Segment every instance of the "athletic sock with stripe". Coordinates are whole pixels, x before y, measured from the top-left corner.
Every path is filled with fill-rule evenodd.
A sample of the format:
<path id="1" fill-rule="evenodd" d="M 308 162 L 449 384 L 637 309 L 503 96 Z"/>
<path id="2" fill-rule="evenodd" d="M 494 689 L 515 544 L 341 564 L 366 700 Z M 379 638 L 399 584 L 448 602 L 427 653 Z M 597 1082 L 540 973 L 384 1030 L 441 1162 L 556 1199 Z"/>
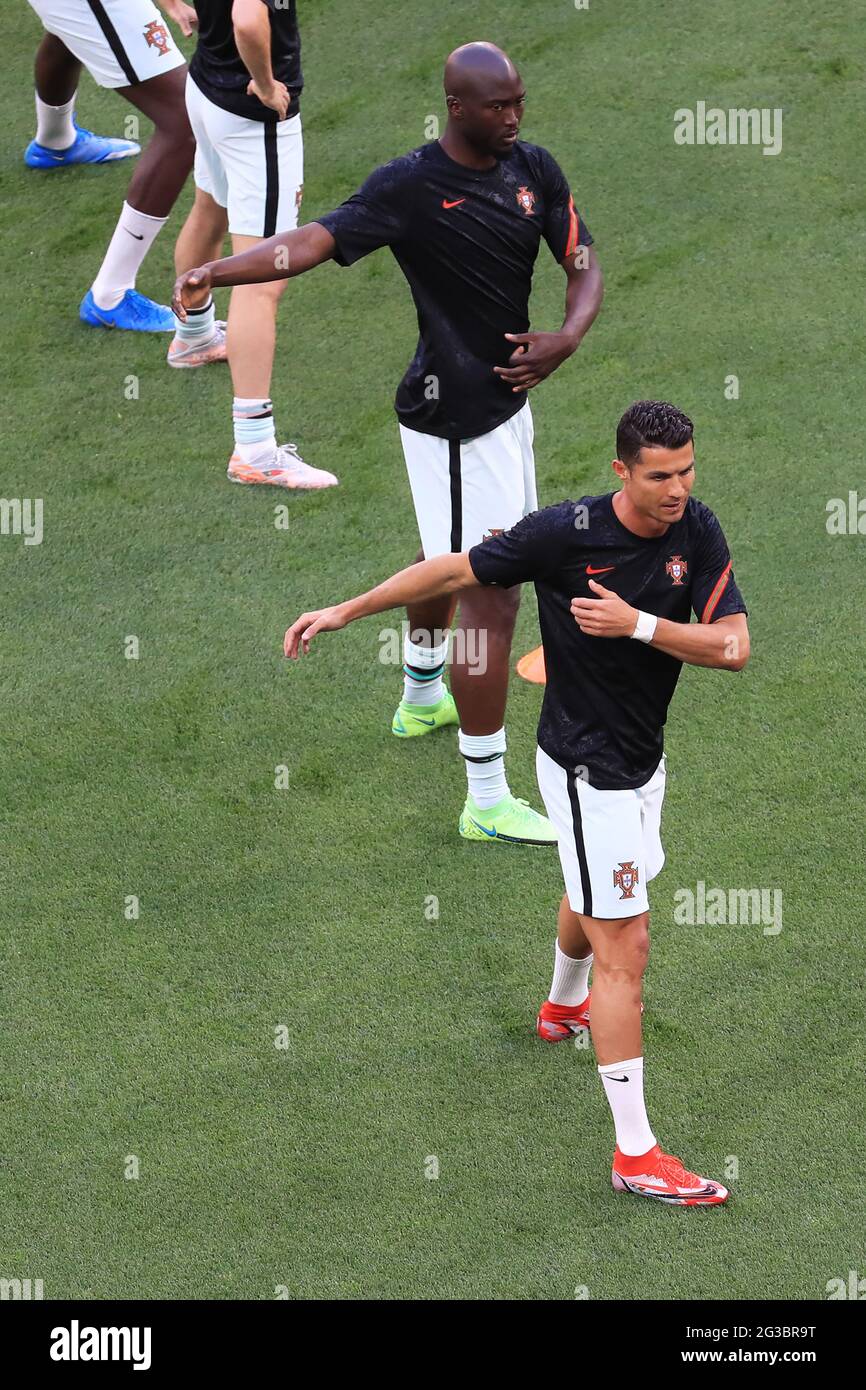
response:
<path id="1" fill-rule="evenodd" d="M 504 756 L 506 749 L 505 727 L 489 735 L 472 736 L 465 734 L 461 728 L 458 732 L 459 749 L 465 760 L 469 791 L 478 809 L 487 809 L 495 805 L 510 793 L 505 773 Z"/>
<path id="2" fill-rule="evenodd" d="M 439 703 L 445 694 L 443 675 L 448 646 L 448 638 L 438 646 L 426 646 L 412 642 L 407 632 L 403 643 L 404 665 L 404 691 L 403 698 L 407 703 L 419 706 L 429 706 Z"/>
<path id="3" fill-rule="evenodd" d="M 235 452 L 245 464 L 254 465 L 267 464 L 273 460 L 276 450 L 276 440 L 272 401 L 268 398 L 244 398 L 234 397 L 232 410 L 235 445 Z"/>

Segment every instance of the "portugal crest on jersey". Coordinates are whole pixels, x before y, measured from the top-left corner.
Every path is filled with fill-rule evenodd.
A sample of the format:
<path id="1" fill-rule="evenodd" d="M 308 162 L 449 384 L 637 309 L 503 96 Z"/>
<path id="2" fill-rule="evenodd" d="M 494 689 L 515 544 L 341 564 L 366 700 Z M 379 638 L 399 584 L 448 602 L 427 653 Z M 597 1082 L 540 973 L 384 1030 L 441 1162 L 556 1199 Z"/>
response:
<path id="1" fill-rule="evenodd" d="M 521 186 L 516 195 L 517 201 L 527 216 L 533 215 L 536 194 L 525 186 Z"/>
<path id="2" fill-rule="evenodd" d="M 164 24 L 157 20 L 149 22 L 144 28 L 143 33 L 147 45 L 156 48 L 162 56 L 169 52 L 170 41 L 168 32 Z"/>
<path id="3" fill-rule="evenodd" d="M 674 585 L 681 586 L 688 569 L 688 562 L 679 555 L 674 555 L 668 561 L 666 565 L 666 573 L 671 576 Z"/>
<path id="4" fill-rule="evenodd" d="M 634 891 L 639 879 L 638 870 L 632 861 L 620 861 L 619 868 L 613 870 L 613 885 L 621 890 L 621 899 L 630 899 L 634 897 Z"/>

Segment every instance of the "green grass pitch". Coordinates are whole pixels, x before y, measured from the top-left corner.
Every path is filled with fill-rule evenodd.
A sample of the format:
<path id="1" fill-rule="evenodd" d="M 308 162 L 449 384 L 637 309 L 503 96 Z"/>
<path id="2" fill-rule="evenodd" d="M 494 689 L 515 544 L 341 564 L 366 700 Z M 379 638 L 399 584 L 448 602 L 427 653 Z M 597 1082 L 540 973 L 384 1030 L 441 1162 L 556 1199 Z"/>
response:
<path id="1" fill-rule="evenodd" d="M 753 660 L 742 675 L 686 670 L 668 720 L 667 868 L 655 883 L 646 1029 L 649 1115 L 667 1147 L 706 1173 L 738 1165 L 728 1208 L 696 1212 L 625 1199 L 610 1189 L 611 1124 L 591 1053 L 538 1043 L 532 1022 L 549 980 L 560 877 L 556 853 L 467 846 L 455 833 L 465 783 L 454 731 L 403 745 L 388 734 L 400 678 L 377 658 L 386 616 L 321 639 L 308 662 L 286 666 L 281 633 L 300 612 L 369 586 L 414 557 L 416 532 L 391 402 L 416 338 L 409 292 L 387 251 L 347 271 L 330 266 L 291 285 L 282 303 L 274 393 L 279 433 L 342 478 L 336 493 L 296 497 L 227 485 L 230 387 L 225 369 L 170 373 L 161 341 L 87 330 L 76 318 L 129 180 L 124 166 L 32 174 L 20 160 L 32 130 L 31 62 L 40 26 L 23 3 L 7 33 L 2 152 L 3 497 L 44 498 L 44 543 L 1 535 L 0 810 L 2 1095 L 0 1277 L 43 1278 L 45 1298 L 244 1298 L 541 1299 L 823 1298 L 828 1280 L 866 1269 L 862 1223 L 863 537 L 827 535 L 826 502 L 862 485 L 862 281 L 864 64 L 855 17 L 826 0 L 796 8 L 772 0 L 592 2 L 584 13 L 567 1 L 302 3 L 307 221 L 336 204 L 377 164 L 424 141 L 427 116 L 441 112 L 440 63 L 456 43 L 488 36 L 513 54 L 530 92 L 523 134 L 558 156 L 594 236 L 608 286 L 602 315 L 576 357 L 532 396 L 541 502 L 610 489 L 614 422 L 633 398 L 663 396 L 697 420 L 698 493 L 721 517 L 751 614 Z M 784 109 L 784 149 L 677 147 L 672 113 L 699 102 Z M 676 925 L 673 893 L 695 883 L 782 891 L 784 927 Z M 510 785 L 538 805 L 533 768 L 538 691 L 513 678 L 508 715 Z M 542 245 L 533 300 L 533 326 L 557 326 L 565 281 Z M 145 266 L 139 288 L 164 298 L 188 190 Z M 83 123 L 119 135 L 128 107 L 84 78 L 78 108 Z M 531 590 L 522 606 L 514 657 L 538 641 Z M 138 921 L 123 915 L 127 896 L 141 899 Z"/>

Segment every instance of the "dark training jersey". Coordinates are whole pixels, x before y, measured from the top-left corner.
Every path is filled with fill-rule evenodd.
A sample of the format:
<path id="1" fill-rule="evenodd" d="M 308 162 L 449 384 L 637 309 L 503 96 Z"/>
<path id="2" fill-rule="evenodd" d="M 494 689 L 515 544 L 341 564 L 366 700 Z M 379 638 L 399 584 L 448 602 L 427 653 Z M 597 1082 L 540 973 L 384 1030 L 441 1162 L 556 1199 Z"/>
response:
<path id="1" fill-rule="evenodd" d="M 416 353 L 398 389 L 395 405 L 399 420 L 410 429 L 450 439 L 469 438 L 489 432 L 519 410 L 527 400 L 524 392 L 516 393 L 493 372 L 493 366 L 506 366 L 515 347 L 503 335 L 529 330 L 528 306 L 533 268 L 542 236 L 558 262 L 593 240 L 578 215 L 565 178 L 553 157 L 544 148 L 517 141 L 510 153 L 489 170 L 474 170 L 453 161 L 435 140 L 376 169 L 357 192 L 336 210 L 317 219 L 335 238 L 337 263 L 347 266 L 380 247 L 389 245 L 410 286 L 417 311 L 420 337 Z"/>
<path id="2" fill-rule="evenodd" d="M 591 786 L 604 790 L 637 788 L 653 775 L 663 753 L 663 728 L 682 665 L 678 659 L 632 637 L 610 638 L 583 634 L 569 608 L 572 598 L 598 598 L 588 585 L 591 577 L 638 609 L 677 622 L 689 623 L 692 610 L 702 623 L 747 611 L 734 579 L 728 547 L 719 523 L 709 507 L 690 497 L 682 517 L 659 538 L 642 538 L 625 527 L 615 514 L 611 494 L 564 502 L 532 513 L 509 530 L 484 540 L 469 551 L 470 566 L 480 583 L 505 586 L 532 580 L 536 590 L 547 680 L 538 730 L 538 744 L 552 759 L 572 774 L 580 769 Z"/>
<path id="3" fill-rule="evenodd" d="M 242 62 L 236 45 L 232 21 L 232 0 L 194 0 L 198 20 L 198 44 L 189 65 L 190 75 L 204 95 L 217 106 L 233 114 L 267 123 L 277 123 L 278 114 L 246 91 L 251 76 Z M 303 87 L 300 56 L 301 50 L 296 11 L 296 0 L 259 0 L 268 9 L 271 34 L 271 61 L 274 78 L 288 88 L 291 99 L 286 118 L 296 115 L 299 110 L 299 95 Z"/>

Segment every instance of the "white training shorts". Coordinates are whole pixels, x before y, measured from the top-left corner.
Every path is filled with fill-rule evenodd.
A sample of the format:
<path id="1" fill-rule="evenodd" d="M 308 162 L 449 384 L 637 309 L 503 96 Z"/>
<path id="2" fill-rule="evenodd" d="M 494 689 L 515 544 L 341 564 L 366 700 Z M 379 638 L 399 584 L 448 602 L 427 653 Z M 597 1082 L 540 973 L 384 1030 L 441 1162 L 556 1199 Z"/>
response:
<path id="1" fill-rule="evenodd" d="M 466 551 L 492 532 L 507 530 L 538 507 L 533 450 L 533 421 L 528 399 L 518 412 L 490 432 L 470 439 L 450 440 L 412 430 L 400 424 L 400 433 L 421 541 L 425 559 L 444 553 Z"/>
<path id="2" fill-rule="evenodd" d="M 303 185 L 303 139 L 300 113 L 280 122 L 262 122 L 230 113 L 209 100 L 189 75 L 186 87 L 186 105 L 196 141 L 194 184 L 227 210 L 229 233 L 260 238 L 297 228 Z"/>
<path id="3" fill-rule="evenodd" d="M 661 871 L 665 858 L 659 833 L 666 775 L 664 754 L 651 779 L 638 789 L 600 790 L 592 787 L 584 778 L 569 773 L 539 747 L 536 759 L 537 779 L 547 813 L 556 830 L 560 860 L 569 904 L 575 913 L 602 919 L 618 919 L 636 916 L 648 911 L 647 884 Z"/>
<path id="4" fill-rule="evenodd" d="M 28 0 L 46 30 L 60 39 L 87 69 L 97 84 L 105 89 L 136 85 L 183 65 L 186 60 L 176 45 L 164 16 L 150 0 Z"/>

